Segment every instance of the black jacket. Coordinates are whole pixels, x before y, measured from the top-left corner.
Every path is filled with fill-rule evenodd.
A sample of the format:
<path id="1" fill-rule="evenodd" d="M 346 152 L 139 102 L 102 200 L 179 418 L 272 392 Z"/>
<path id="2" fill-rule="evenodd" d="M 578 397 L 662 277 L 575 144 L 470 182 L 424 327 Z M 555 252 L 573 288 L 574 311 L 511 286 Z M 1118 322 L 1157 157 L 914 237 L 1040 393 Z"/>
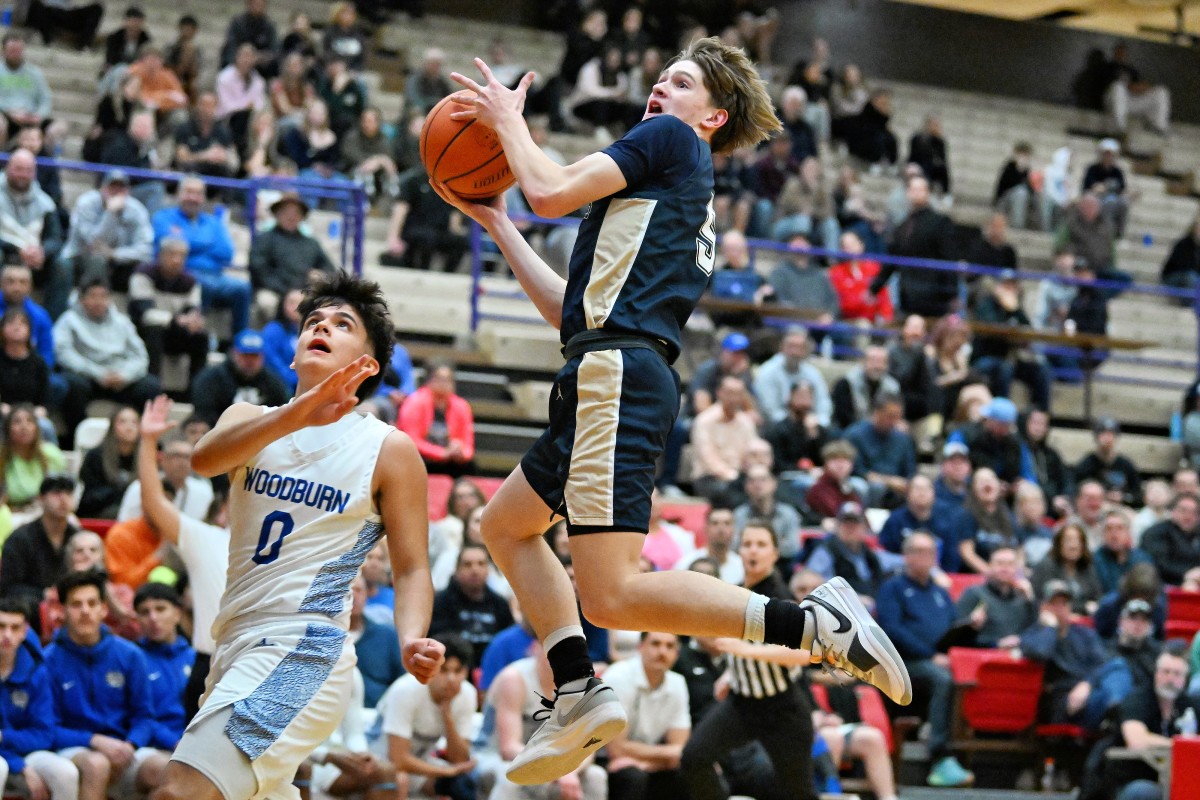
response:
<path id="1" fill-rule="evenodd" d="M 909 146 L 909 162 L 918 164 L 922 169 L 931 186 L 940 186 L 943 192 L 951 192 L 951 183 L 945 139 L 923 131 L 912 135 Z"/>
<path id="2" fill-rule="evenodd" d="M 42 600 L 44 589 L 54 585 L 65 573 L 64 551 L 66 543 L 78 529 L 68 525 L 63 546 L 56 549 L 47 537 L 40 517 L 13 531 L 4 544 L 0 561 L 0 596 L 16 598 L 35 604 Z M 30 619 L 39 619 L 35 613 Z"/>
<path id="3" fill-rule="evenodd" d="M 1190 569 L 1200 565 L 1200 534 L 1194 531 L 1186 532 L 1179 528 L 1170 518 L 1148 528 L 1143 534 L 1140 546 L 1151 558 L 1165 584 L 1175 586 L 1182 584 L 1184 574 Z"/>
<path id="4" fill-rule="evenodd" d="M 1175 275 L 1186 275 L 1190 273 L 1200 273 L 1200 242 L 1189 233 L 1175 243 L 1169 256 L 1162 268 L 1161 278 L 1164 283 L 1168 282 L 1168 276 Z"/>
<path id="5" fill-rule="evenodd" d="M 471 599 L 463 591 L 455 578 L 451 578 L 447 588 L 439 592 L 435 596 L 429 632 L 432 637 L 442 633 L 454 633 L 462 636 L 475 647 L 472 668 L 479 663 L 483 653 L 497 633 L 514 623 L 508 603 L 497 593 L 485 585 L 483 598 L 477 601 Z"/>
<path id="6" fill-rule="evenodd" d="M 956 256 L 954 241 L 954 226 L 949 218 L 925 206 L 912 211 L 896 230 L 889 250 L 891 254 L 905 257 L 944 260 L 954 260 Z M 900 277 L 900 306 L 905 312 L 937 317 L 945 315 L 958 295 L 959 277 L 955 271 L 907 268 L 902 271 Z M 887 263 L 869 286 L 872 293 L 877 294 L 887 283 L 898 266 Z"/>
<path id="7" fill-rule="evenodd" d="M 131 53 L 126 47 L 126 34 L 123 27 L 110 34 L 105 38 L 105 66 L 109 67 L 119 64 L 131 64 L 136 57 L 137 51 L 150 40 L 150 36 L 144 31 L 140 32 L 135 45 Z"/>
<path id="8" fill-rule="evenodd" d="M 196 414 L 214 426 L 221 414 L 236 402 L 247 402 L 269 406 L 278 406 L 286 404 L 289 398 L 285 386 L 275 374 L 264 368 L 252 377 L 247 377 L 236 370 L 233 360 L 229 359 L 221 364 L 207 367 L 197 375 L 192 387 L 192 400 Z"/>
<path id="9" fill-rule="evenodd" d="M 1044 442 L 1035 444 L 1025 440 L 1021 445 L 1027 449 L 1037 477 L 1038 484 L 1042 489 L 1046 499 L 1048 508 L 1052 509 L 1053 498 L 1060 496 L 1071 496 L 1073 492 L 1073 483 L 1071 475 L 1058 451 Z"/>
<path id="10" fill-rule="evenodd" d="M 993 198 L 993 203 L 998 203 L 1009 190 L 1021 185 L 1029 186 L 1029 179 L 1030 171 L 1028 167 L 1023 170 L 1018 167 L 1015 161 L 1010 159 L 1005 165 L 998 179 Z"/>
<path id="11" fill-rule="evenodd" d="M 315 239 L 300 232 L 288 232 L 276 227 L 257 236 L 249 254 L 249 268 L 251 281 L 256 289 L 265 288 L 282 295 L 292 289 L 303 289 L 308 282 L 308 275 L 311 270 L 317 270 L 328 275 L 335 274 L 335 268 L 321 246 Z"/>
<path id="12" fill-rule="evenodd" d="M 1023 327 L 1030 327 L 1031 323 L 1025 313 L 1019 306 L 1014 310 L 1005 309 L 993 295 L 987 294 L 980 299 L 972 314 L 972 318 L 982 323 Z M 975 363 L 986 357 L 1006 359 L 1021 345 L 1016 345 L 1010 340 L 1000 336 L 980 336 L 975 337 L 972 347 L 971 362 Z"/>
<path id="13" fill-rule="evenodd" d="M 1117 455 L 1111 464 L 1105 464 L 1094 451 L 1088 455 L 1075 467 L 1074 476 L 1076 485 L 1086 480 L 1095 480 L 1101 483 L 1106 491 L 1119 490 L 1122 494 L 1122 502 L 1132 506 L 1140 505 L 1141 491 L 1141 479 L 1136 466 L 1126 457 Z"/>
<path id="14" fill-rule="evenodd" d="M 971 462 L 974 469 L 985 467 L 992 469 L 1001 481 L 1011 483 L 1021 476 L 1021 449 L 1020 442 L 1014 434 L 999 439 L 989 433 L 981 422 L 974 422 L 964 429 L 964 439 L 969 449 Z"/>

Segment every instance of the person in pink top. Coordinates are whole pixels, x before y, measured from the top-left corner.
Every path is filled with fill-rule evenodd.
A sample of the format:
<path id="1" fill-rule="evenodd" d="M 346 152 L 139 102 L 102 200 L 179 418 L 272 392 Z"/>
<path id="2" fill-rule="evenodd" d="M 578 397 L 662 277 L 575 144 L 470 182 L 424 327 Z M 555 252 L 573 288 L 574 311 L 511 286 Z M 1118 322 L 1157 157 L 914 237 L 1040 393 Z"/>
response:
<path id="1" fill-rule="evenodd" d="M 657 570 L 672 569 L 685 558 L 696 551 L 695 535 L 681 526 L 663 520 L 661 497 L 656 487 L 651 494 L 651 509 L 648 533 L 644 541 L 641 556 L 649 560 Z"/>
<path id="2" fill-rule="evenodd" d="M 448 474 L 456 478 L 474 471 L 474 456 L 475 452 L 473 415 L 469 402 L 455 394 L 455 376 L 453 368 L 447 364 L 430 365 L 426 383 L 406 399 L 400 409 L 398 427 L 412 438 L 430 473 Z"/>
<path id="3" fill-rule="evenodd" d="M 840 249 L 855 256 L 849 260 L 838 264 L 830 269 L 829 278 L 838 296 L 843 321 L 863 320 L 871 324 L 881 324 L 891 322 L 895 314 L 888 290 L 885 288 L 873 296 L 869 288 L 873 280 L 880 270 L 880 264 L 873 260 L 863 260 L 857 257 L 866 251 L 862 240 L 854 231 L 848 231 L 841 234 Z"/>

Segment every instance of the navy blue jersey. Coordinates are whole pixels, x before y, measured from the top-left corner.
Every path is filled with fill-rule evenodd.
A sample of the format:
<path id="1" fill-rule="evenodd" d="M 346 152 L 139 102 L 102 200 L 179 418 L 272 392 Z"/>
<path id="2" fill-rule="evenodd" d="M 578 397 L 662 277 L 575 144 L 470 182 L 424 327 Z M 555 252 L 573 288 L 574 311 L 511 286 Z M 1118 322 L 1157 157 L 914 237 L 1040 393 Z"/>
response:
<path id="1" fill-rule="evenodd" d="M 710 149 L 685 122 L 665 114 L 637 123 L 624 137 L 602 151 L 614 159 L 628 183 L 624 190 L 594 202 L 582 225 L 572 255 L 564 301 L 561 336 L 564 345 L 575 333 L 599 328 L 616 333 L 632 333 L 654 338 L 666 343 L 672 362 L 680 352 L 680 332 L 709 283 L 715 259 L 715 232 L 712 206 L 713 172 Z"/>

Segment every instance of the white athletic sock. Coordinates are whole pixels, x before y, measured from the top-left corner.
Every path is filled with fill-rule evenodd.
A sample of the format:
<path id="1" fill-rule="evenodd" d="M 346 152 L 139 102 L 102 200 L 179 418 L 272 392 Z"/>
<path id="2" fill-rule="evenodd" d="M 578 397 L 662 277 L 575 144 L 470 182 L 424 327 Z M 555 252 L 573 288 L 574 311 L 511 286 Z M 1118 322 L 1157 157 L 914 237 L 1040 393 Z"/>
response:
<path id="1" fill-rule="evenodd" d="M 573 637 L 578 637 L 585 638 L 584 632 L 581 625 L 568 625 L 557 629 L 548 634 L 542 643 L 544 653 L 549 653 L 554 646 L 567 639 Z"/>
<path id="2" fill-rule="evenodd" d="M 755 643 L 763 643 L 765 636 L 765 615 L 768 598 L 752 592 L 745 608 L 744 627 L 742 638 Z"/>

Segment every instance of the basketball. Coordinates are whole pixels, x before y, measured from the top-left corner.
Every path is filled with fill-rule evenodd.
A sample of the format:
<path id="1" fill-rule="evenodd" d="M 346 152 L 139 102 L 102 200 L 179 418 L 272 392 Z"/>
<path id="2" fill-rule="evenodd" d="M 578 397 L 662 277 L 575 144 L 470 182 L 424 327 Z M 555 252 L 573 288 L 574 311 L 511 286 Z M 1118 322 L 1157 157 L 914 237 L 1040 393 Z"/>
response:
<path id="1" fill-rule="evenodd" d="M 492 198 L 508 189 L 515 181 L 499 139 L 494 130 L 475 120 L 457 121 L 450 118 L 452 113 L 470 108 L 446 96 L 430 111 L 423 126 L 420 139 L 420 157 L 430 176 L 445 185 L 459 196 L 471 200 L 484 200 Z"/>

